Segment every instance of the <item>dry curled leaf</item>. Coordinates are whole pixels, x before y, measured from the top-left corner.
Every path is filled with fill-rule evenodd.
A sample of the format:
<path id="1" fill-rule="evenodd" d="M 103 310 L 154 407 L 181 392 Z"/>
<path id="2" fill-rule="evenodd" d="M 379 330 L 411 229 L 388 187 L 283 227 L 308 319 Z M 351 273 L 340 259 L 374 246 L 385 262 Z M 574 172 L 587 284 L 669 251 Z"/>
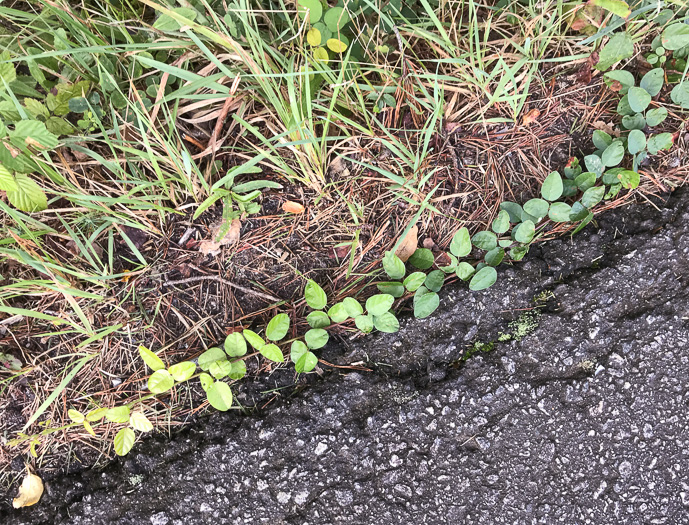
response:
<path id="1" fill-rule="evenodd" d="M 215 225 L 211 231 L 211 239 L 205 240 L 198 243 L 198 251 L 205 255 L 218 255 L 222 246 L 232 245 L 238 242 L 240 238 L 241 226 L 241 221 L 237 218 L 229 223 L 225 220 Z"/>
<path id="2" fill-rule="evenodd" d="M 418 246 L 418 228 L 415 224 L 408 232 L 403 239 L 395 252 L 398 257 L 404 262 L 406 262 L 416 250 Z"/>
<path id="3" fill-rule="evenodd" d="M 282 204 L 282 208 L 284 212 L 298 214 L 302 213 L 306 210 L 303 205 L 297 202 L 291 201 L 287 201 Z"/>
<path id="4" fill-rule="evenodd" d="M 44 488 L 43 483 L 40 477 L 29 472 L 28 471 L 19 488 L 19 493 L 17 497 L 13 499 L 13 505 L 14 509 L 33 505 L 39 501 L 42 495 Z"/>
<path id="5" fill-rule="evenodd" d="M 536 121 L 537 121 L 541 113 L 540 110 L 536 109 L 532 109 L 523 117 L 522 124 L 523 126 L 527 126 Z"/>
<path id="6" fill-rule="evenodd" d="M 620 137 L 620 131 L 614 129 L 612 125 L 603 121 L 599 120 L 600 121 L 594 121 L 592 125 L 594 129 L 604 131 L 610 135 L 616 137 Z"/>

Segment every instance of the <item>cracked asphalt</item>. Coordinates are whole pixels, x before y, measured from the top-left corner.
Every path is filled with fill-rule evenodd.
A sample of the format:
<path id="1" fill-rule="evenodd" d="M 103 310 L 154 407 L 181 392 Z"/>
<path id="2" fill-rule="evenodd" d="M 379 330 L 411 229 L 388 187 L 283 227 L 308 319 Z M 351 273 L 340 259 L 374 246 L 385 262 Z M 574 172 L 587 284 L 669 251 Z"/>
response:
<path id="1" fill-rule="evenodd" d="M 678 524 L 689 523 L 689 336 L 689 313 L 689 210 L 686 192 L 656 206 L 634 206 L 605 215 L 584 233 L 535 247 L 522 265 L 501 270 L 498 284 L 483 293 L 472 293 L 459 286 L 444 291 L 441 310 L 426 321 L 405 320 L 399 334 L 373 337 L 327 348 L 324 358 L 339 365 L 364 360 L 374 371 L 333 374 L 262 414 L 246 417 L 222 413 L 168 441 L 154 438 L 102 472 L 93 471 L 48 481 L 45 497 L 36 507 L 14 511 L 0 508 L 0 522 L 8 524 L 333 524 Z M 477 352 L 464 363 L 460 357 L 475 343 L 495 343 L 491 352 Z"/>

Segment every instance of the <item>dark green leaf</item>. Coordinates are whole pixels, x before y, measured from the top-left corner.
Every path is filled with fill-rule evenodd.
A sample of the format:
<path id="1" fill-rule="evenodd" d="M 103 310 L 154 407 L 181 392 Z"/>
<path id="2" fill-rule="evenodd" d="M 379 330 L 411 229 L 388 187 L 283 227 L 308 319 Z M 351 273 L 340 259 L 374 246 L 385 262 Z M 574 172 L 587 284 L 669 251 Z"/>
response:
<path id="1" fill-rule="evenodd" d="M 501 263 L 504 257 L 505 253 L 504 249 L 500 247 L 497 247 L 485 254 L 485 259 L 486 263 L 490 266 L 496 267 Z"/>
<path id="2" fill-rule="evenodd" d="M 419 248 L 413 253 L 408 262 L 413 266 L 417 268 L 422 270 L 430 268 L 434 262 L 434 257 L 430 249 L 423 248 Z"/>
<path id="3" fill-rule="evenodd" d="M 634 129 L 641 130 L 646 126 L 646 120 L 642 114 L 638 113 L 632 115 L 627 115 L 622 118 L 622 124 L 625 129 L 632 130 Z"/>
<path id="4" fill-rule="evenodd" d="M 546 177 L 541 188 L 541 194 L 544 199 L 551 202 L 557 200 L 562 196 L 563 188 L 562 178 L 558 172 L 554 171 Z"/>
<path id="5" fill-rule="evenodd" d="M 587 189 L 582 196 L 581 201 L 582 205 L 590 209 L 601 201 L 604 195 L 605 191 L 605 186 L 599 186 L 591 188 Z"/>
<path id="6" fill-rule="evenodd" d="M 382 282 L 377 284 L 378 291 L 382 293 L 391 295 L 396 298 L 402 297 L 405 292 L 405 288 L 401 282 L 395 281 L 389 282 Z"/>
<path id="7" fill-rule="evenodd" d="M 517 223 L 521 222 L 522 207 L 518 204 L 513 202 L 505 201 L 500 204 L 500 209 L 508 212 L 511 223 Z"/>
<path id="8" fill-rule="evenodd" d="M 496 269 L 490 266 L 487 266 L 480 269 L 473 277 L 470 282 L 469 288 L 473 291 L 479 291 L 487 288 L 491 286 L 496 282 L 497 278 L 497 274 Z"/>
<path id="9" fill-rule="evenodd" d="M 656 96 L 661 90 L 663 86 L 665 73 L 663 68 L 655 68 L 645 74 L 640 83 L 640 87 L 643 89 L 652 97 Z"/>
<path id="10" fill-rule="evenodd" d="M 662 35 L 662 44 L 665 49 L 675 51 L 689 45 L 689 25 L 680 22 L 676 22 L 666 27 Z"/>
<path id="11" fill-rule="evenodd" d="M 487 231 L 479 232 L 472 237 L 472 244 L 481 249 L 487 251 L 491 250 L 497 246 L 497 238 L 495 234 L 491 232 Z"/>
<path id="12" fill-rule="evenodd" d="M 415 318 L 425 318 L 432 314 L 439 306 L 439 297 L 437 293 L 432 292 L 420 295 L 419 299 L 414 301 L 414 314 Z"/>
<path id="13" fill-rule="evenodd" d="M 574 182 L 578 188 L 582 191 L 584 191 L 591 187 L 595 185 L 596 179 L 596 174 L 592 172 L 584 172 L 577 177 Z"/>
<path id="14" fill-rule="evenodd" d="M 604 151 L 601 159 L 603 164 L 607 167 L 613 167 L 618 165 L 622 161 L 625 152 L 623 143 L 619 140 L 614 140 Z"/>
<path id="15" fill-rule="evenodd" d="M 442 287 L 444 283 L 445 275 L 441 270 L 435 270 L 430 272 L 426 278 L 424 284 L 425 287 L 434 292 L 438 292 Z"/>

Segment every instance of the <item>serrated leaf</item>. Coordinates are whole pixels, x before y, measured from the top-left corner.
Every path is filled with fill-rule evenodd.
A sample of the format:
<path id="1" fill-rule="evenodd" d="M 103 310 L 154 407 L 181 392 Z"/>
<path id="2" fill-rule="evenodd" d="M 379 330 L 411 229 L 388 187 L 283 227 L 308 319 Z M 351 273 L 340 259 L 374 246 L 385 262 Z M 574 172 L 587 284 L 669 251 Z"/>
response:
<path id="1" fill-rule="evenodd" d="M 48 206 L 46 194 L 36 182 L 23 173 L 14 173 L 14 179 L 17 189 L 13 190 L 6 190 L 6 194 L 9 202 L 19 210 L 29 212 L 35 212 L 45 210 Z"/>
<path id="2" fill-rule="evenodd" d="M 34 120 L 23 120 L 15 123 L 15 130 L 10 133 L 10 140 L 18 147 L 26 147 L 30 146 L 36 148 L 48 150 L 56 148 L 58 144 L 58 140 L 55 135 L 48 131 L 44 123 Z"/>
<path id="3" fill-rule="evenodd" d="M 8 169 L 1 165 L 0 166 L 0 190 L 5 191 L 16 191 L 18 188 L 18 186 L 13 175 Z"/>
<path id="4" fill-rule="evenodd" d="M 129 453 L 133 446 L 136 438 L 134 431 L 130 428 L 122 428 L 116 435 L 114 439 L 114 449 L 117 455 L 123 456 Z"/>

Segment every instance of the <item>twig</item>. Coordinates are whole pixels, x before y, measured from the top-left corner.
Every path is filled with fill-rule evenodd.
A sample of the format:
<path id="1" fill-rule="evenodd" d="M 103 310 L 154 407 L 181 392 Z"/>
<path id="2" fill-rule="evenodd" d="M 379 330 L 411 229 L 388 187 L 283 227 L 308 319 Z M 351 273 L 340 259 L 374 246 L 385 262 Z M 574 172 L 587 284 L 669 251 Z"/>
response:
<path id="1" fill-rule="evenodd" d="M 163 285 L 176 285 L 204 281 L 215 281 L 242 291 L 246 293 L 255 295 L 271 302 L 278 302 L 282 300 L 267 294 L 243 287 L 221 277 L 216 275 L 206 275 L 204 276 L 198 276 L 175 280 L 167 280 L 163 282 Z"/>

